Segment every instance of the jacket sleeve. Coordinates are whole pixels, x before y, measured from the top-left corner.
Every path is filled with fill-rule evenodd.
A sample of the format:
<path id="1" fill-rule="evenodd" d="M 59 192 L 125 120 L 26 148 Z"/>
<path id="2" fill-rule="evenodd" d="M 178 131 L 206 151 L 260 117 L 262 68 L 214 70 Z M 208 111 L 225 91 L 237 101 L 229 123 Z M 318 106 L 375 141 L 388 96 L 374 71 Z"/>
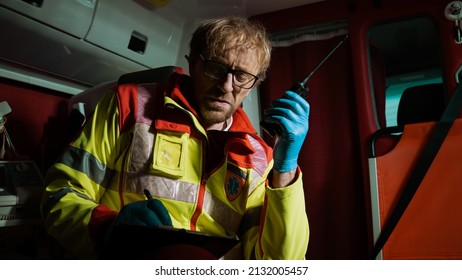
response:
<path id="1" fill-rule="evenodd" d="M 306 213 L 304 194 L 302 180 L 302 174 L 299 169 L 297 172 L 297 180 L 291 185 L 284 188 L 272 188 L 268 185 L 265 186 L 264 199 L 259 226 L 251 228 L 243 237 L 245 241 L 243 250 L 245 259 L 270 259 L 289 260 L 304 259 L 309 241 L 309 228 L 308 219 Z"/>
<path id="2" fill-rule="evenodd" d="M 63 245 L 70 253 L 82 258 L 91 258 L 96 257 L 94 249 L 94 240 L 102 228 L 114 218 L 117 212 L 98 203 L 105 192 L 108 183 L 114 174 L 113 157 L 118 154 L 118 146 L 116 142 L 119 134 L 117 100 L 114 93 L 110 92 L 103 97 L 98 104 L 92 117 L 88 119 L 80 134 L 63 153 L 58 161 L 53 164 L 46 174 L 46 187 L 41 206 L 42 215 L 47 232 Z"/>

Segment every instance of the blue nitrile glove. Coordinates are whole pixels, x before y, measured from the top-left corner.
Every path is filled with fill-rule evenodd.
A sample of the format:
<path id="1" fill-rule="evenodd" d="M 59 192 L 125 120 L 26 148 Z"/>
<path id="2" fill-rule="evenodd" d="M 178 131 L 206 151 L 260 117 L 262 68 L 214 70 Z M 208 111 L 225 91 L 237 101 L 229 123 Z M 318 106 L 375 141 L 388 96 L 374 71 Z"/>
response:
<path id="1" fill-rule="evenodd" d="M 125 205 L 121 210 L 114 221 L 114 225 L 123 224 L 137 225 L 151 227 L 157 227 L 163 225 L 172 226 L 172 222 L 168 212 L 165 207 L 160 200 L 156 199 L 149 199 L 142 201 L 138 201 Z"/>
<path id="2" fill-rule="evenodd" d="M 309 123 L 308 123 L 310 107 L 307 101 L 302 97 L 291 91 L 286 91 L 282 97 L 271 102 L 272 107 L 265 110 L 265 121 L 269 123 L 275 123 L 279 128 L 277 131 L 278 137 L 273 151 L 274 165 L 273 169 L 279 172 L 288 172 L 296 169 L 298 165 L 298 156 L 308 131 Z"/>
<path id="3" fill-rule="evenodd" d="M 127 231 L 120 231 L 119 226 L 132 226 L 147 227 L 151 228 L 158 227 L 163 225 L 168 226 L 172 226 L 172 222 L 168 212 L 160 200 L 151 198 L 147 200 L 133 202 L 126 205 L 122 208 L 114 220 L 97 238 L 95 248 L 98 253 L 100 258 L 114 258 L 114 256 L 120 257 L 121 252 L 124 252 L 133 241 L 131 240 L 133 236 L 126 237 Z M 119 251 L 121 244 L 125 244 L 122 251 Z"/>

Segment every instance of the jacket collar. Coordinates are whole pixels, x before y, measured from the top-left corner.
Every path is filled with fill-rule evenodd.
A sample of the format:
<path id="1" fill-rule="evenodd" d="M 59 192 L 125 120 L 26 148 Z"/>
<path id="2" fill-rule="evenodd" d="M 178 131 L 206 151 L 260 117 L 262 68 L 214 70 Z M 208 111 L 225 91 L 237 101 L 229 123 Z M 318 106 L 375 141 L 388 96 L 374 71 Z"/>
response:
<path id="1" fill-rule="evenodd" d="M 171 98 L 186 109 L 188 110 L 200 121 L 201 119 L 198 113 L 194 107 L 190 103 L 188 98 L 192 95 L 191 88 L 191 77 L 185 74 L 173 73 L 169 79 L 165 91 L 165 95 Z M 240 106 L 233 115 L 233 123 L 229 130 L 231 132 L 242 132 L 246 133 L 255 134 L 256 132 L 247 115 Z"/>

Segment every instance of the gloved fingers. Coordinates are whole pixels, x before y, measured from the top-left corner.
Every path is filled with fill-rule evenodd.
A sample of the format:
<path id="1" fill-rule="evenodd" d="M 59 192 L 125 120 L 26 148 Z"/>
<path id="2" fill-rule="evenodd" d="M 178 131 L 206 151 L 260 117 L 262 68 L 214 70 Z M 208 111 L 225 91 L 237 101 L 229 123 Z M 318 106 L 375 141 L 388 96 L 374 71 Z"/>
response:
<path id="1" fill-rule="evenodd" d="M 151 199 L 146 201 L 138 201 L 125 205 L 121 210 L 115 220 L 115 224 L 119 224 L 121 223 L 138 225 L 154 227 L 155 226 L 166 225 L 173 226 L 169 215 L 163 204 L 159 200 L 155 199 Z"/>
<path id="2" fill-rule="evenodd" d="M 140 213 L 139 207 L 145 207 L 136 203 L 133 204 L 129 204 L 124 206 L 119 213 L 116 218 L 114 222 L 114 224 L 134 224 L 143 225 L 145 224 L 144 219 L 139 215 L 144 213 Z"/>
<path id="3" fill-rule="evenodd" d="M 277 132 L 280 137 L 277 139 L 273 152 L 274 165 L 273 169 L 280 172 L 288 172 L 297 168 L 298 156 L 307 133 L 309 124 L 308 120 L 310 107 L 307 101 L 296 93 L 288 91 L 280 98 L 272 102 L 272 107 L 265 110 L 265 121 L 275 124 L 280 128 L 280 132 Z"/>
<path id="4" fill-rule="evenodd" d="M 143 214 L 143 219 L 144 225 L 148 226 L 149 227 L 158 227 L 164 224 L 159 217 L 156 212 L 147 209 L 146 208 L 147 212 L 144 216 Z"/>
<path id="5" fill-rule="evenodd" d="M 301 115 L 296 113 L 289 109 L 280 107 L 276 108 L 269 108 L 265 114 L 265 122 L 272 123 L 278 125 L 283 133 L 288 134 L 306 134 L 308 129 L 308 115 Z"/>
<path id="6" fill-rule="evenodd" d="M 290 112 L 294 114 L 304 114 L 304 113 L 299 105 L 294 101 L 289 100 L 285 99 L 279 99 L 272 101 L 272 107 L 269 108 L 265 110 L 265 115 L 279 114 L 280 115 L 286 115 Z"/>
<path id="7" fill-rule="evenodd" d="M 146 213 L 142 213 L 141 215 L 133 215 L 129 221 L 125 221 L 124 223 L 127 223 L 135 225 L 146 226 L 150 226 L 150 227 L 159 225 L 160 221 L 157 216 L 152 217 L 150 217 L 154 215 L 150 215 Z"/>
<path id="8" fill-rule="evenodd" d="M 264 119 L 266 122 L 275 124 L 279 126 L 281 130 L 281 131 L 284 135 L 288 135 L 290 131 L 289 129 L 291 126 L 292 121 L 288 120 L 289 119 L 285 116 L 277 115 L 274 114 Z"/>
<path id="9" fill-rule="evenodd" d="M 309 104 L 306 99 L 295 93 L 290 91 L 286 91 L 282 97 L 278 99 L 272 101 L 272 106 L 275 107 L 283 107 L 290 108 L 295 112 L 299 114 L 308 113 L 309 113 L 310 108 Z"/>
<path id="10" fill-rule="evenodd" d="M 140 201 L 136 202 L 132 203 L 132 204 L 137 207 L 133 207 L 133 212 L 130 218 L 130 222 L 135 224 L 152 227 L 163 225 L 162 221 L 161 221 L 156 212 L 149 207 L 149 201 Z"/>
<path id="11" fill-rule="evenodd" d="M 287 108 L 281 107 L 272 107 L 265 110 L 265 118 L 269 118 L 270 119 L 278 116 L 281 117 L 291 120 L 296 120 L 297 118 L 297 114 L 294 113 L 293 110 Z"/>
<path id="12" fill-rule="evenodd" d="M 283 98 L 277 99 L 272 102 L 272 107 L 268 108 L 264 111 L 265 117 L 269 117 L 273 115 L 277 115 L 284 116 L 290 119 L 303 121 L 308 119 L 309 113 L 309 106 L 308 102 L 299 96 L 296 95 L 289 98 Z"/>
<path id="13" fill-rule="evenodd" d="M 303 112 L 309 112 L 309 104 L 305 98 L 294 92 L 290 91 L 286 91 L 284 95 L 284 97 L 285 97 L 294 101 L 300 106 Z"/>
<path id="14" fill-rule="evenodd" d="M 157 199 L 152 199 L 147 201 L 147 207 L 154 212 L 161 223 L 162 225 L 171 226 L 172 226 L 172 222 L 169 214 L 167 210 L 161 201 Z"/>

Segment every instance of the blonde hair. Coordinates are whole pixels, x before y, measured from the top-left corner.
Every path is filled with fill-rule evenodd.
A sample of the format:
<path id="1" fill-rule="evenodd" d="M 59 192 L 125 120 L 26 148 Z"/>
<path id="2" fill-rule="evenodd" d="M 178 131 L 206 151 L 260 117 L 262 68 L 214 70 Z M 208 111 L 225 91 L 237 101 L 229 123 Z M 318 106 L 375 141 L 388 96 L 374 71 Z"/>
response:
<path id="1" fill-rule="evenodd" d="M 270 63 L 271 53 L 271 43 L 265 29 L 261 23 L 241 17 L 233 16 L 220 18 L 209 19 L 202 22 L 193 34 L 190 43 L 190 57 L 195 58 L 200 54 L 206 53 L 212 57 L 218 57 L 222 54 L 232 49 L 247 50 L 254 50 L 257 56 L 259 64 L 259 71 L 258 76 L 260 80 L 264 80 L 268 68 Z"/>

